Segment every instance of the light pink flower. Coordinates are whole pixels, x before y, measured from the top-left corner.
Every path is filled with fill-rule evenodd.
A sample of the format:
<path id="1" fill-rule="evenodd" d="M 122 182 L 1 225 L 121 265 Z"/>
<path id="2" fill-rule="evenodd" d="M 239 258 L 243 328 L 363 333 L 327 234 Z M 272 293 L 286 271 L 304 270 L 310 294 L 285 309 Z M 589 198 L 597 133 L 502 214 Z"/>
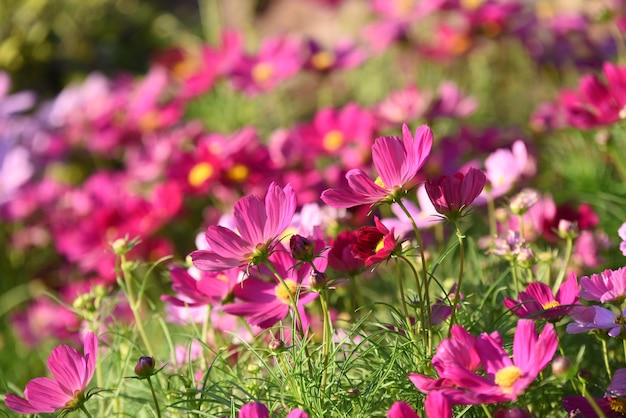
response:
<path id="1" fill-rule="evenodd" d="M 364 204 L 373 204 L 381 202 L 391 202 L 398 198 L 400 193 L 414 186 L 414 179 L 430 153 L 433 141 L 431 129 L 424 125 L 418 128 L 414 138 L 407 126 L 403 124 L 403 139 L 393 136 L 386 136 L 377 138 L 373 146 L 373 162 L 379 175 L 378 179 L 374 182 L 362 169 L 351 169 L 346 175 L 349 189 L 329 189 L 324 191 L 321 196 L 322 200 L 330 206 L 341 208 L 347 208 Z"/>
<path id="2" fill-rule="evenodd" d="M 585 276 L 580 279 L 580 283 L 582 287 L 580 295 L 584 299 L 592 301 L 597 301 L 602 303 L 611 301 L 622 300 L 626 295 L 626 267 L 622 267 L 617 270 L 611 270 L 607 269 L 600 274 L 592 274 L 591 277 Z"/>
<path id="3" fill-rule="evenodd" d="M 234 219 L 236 228 L 239 234 L 230 229 L 220 226 L 210 226 L 207 230 L 205 236 L 210 250 L 195 250 L 191 255 L 194 264 L 199 270 L 216 271 L 225 270 L 249 264 L 257 264 L 267 259 L 279 237 L 289 225 L 296 210 L 296 195 L 289 184 L 283 189 L 271 182 L 265 200 L 265 204 L 257 197 L 253 195 L 245 196 L 236 203 L 234 209 Z"/>
<path id="4" fill-rule="evenodd" d="M 620 244 L 620 251 L 621 249 L 623 255 L 626 256 L 626 222 L 621 225 L 621 226 L 618 230 L 618 234 L 622 241 Z"/>
<path id="5" fill-rule="evenodd" d="M 6 394 L 5 405 L 12 410 L 21 414 L 42 413 L 50 413 L 59 409 L 74 410 L 79 408 L 85 400 L 85 390 L 92 378 L 95 368 L 98 351 L 98 339 L 92 331 L 85 336 L 84 347 L 84 356 L 72 348 L 65 345 L 61 345 L 54 348 L 48 360 L 48 366 L 55 378 L 41 377 L 34 378 L 27 384 L 24 393 L 24 398 L 11 394 Z"/>

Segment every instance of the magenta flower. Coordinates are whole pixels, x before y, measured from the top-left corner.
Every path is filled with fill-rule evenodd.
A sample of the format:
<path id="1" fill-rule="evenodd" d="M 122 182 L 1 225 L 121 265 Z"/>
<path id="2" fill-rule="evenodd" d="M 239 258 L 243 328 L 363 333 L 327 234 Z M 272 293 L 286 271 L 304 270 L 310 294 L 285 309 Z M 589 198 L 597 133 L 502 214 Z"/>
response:
<path id="1" fill-rule="evenodd" d="M 227 228 L 220 226 L 210 226 L 207 230 L 205 236 L 210 250 L 195 250 L 191 255 L 194 264 L 199 270 L 216 271 L 225 270 L 249 264 L 259 264 L 266 260 L 272 251 L 276 241 L 289 225 L 296 210 L 296 195 L 289 184 L 283 189 L 272 182 L 269 187 L 265 200 L 265 204 L 257 197 L 253 195 L 245 196 L 236 203 L 234 209 L 234 219 L 236 228 L 239 234 Z"/>
<path id="2" fill-rule="evenodd" d="M 517 301 L 505 296 L 504 305 L 516 315 L 523 318 L 530 318 L 536 320 L 542 318 L 550 320 L 557 320 L 569 312 L 578 300 L 579 287 L 576 276 L 573 272 L 568 279 L 561 286 L 555 297 L 549 286 L 543 283 L 535 282 L 528 285 L 525 291 L 520 292 Z"/>
<path id="3" fill-rule="evenodd" d="M 98 351 L 98 339 L 92 331 L 86 335 L 84 342 L 84 356 L 69 346 L 61 345 L 54 348 L 48 360 L 48 366 L 55 378 L 39 377 L 32 379 L 26 386 L 24 393 L 24 398 L 8 393 L 5 398 L 5 403 L 8 408 L 21 414 L 44 413 L 50 413 L 60 409 L 71 411 L 81 408 L 84 402 L 89 396 L 85 394 L 85 390 L 92 378 L 95 368 Z"/>
<path id="4" fill-rule="evenodd" d="M 618 234 L 622 241 L 620 244 L 620 249 L 623 255 L 626 256 L 626 222 L 622 224 L 618 230 Z"/>
<path id="5" fill-rule="evenodd" d="M 439 348 L 433 362 L 441 378 L 437 379 L 417 374 L 410 374 L 409 379 L 422 391 L 430 394 L 434 391 L 440 391 L 451 404 L 460 404 L 464 405 L 494 403 L 509 401 L 515 401 L 536 378 L 539 373 L 550 361 L 553 357 L 558 345 L 557 335 L 552 324 L 547 324 L 541 333 L 537 334 L 533 320 L 519 319 L 513 343 L 513 359 L 503 350 L 503 343 L 498 332 L 490 334 L 483 333 L 474 340 L 467 332 L 461 332 L 459 327 L 455 332 L 459 335 L 452 339 L 443 340 L 442 344 L 448 340 L 448 347 L 440 352 Z M 485 373 L 476 373 L 481 365 Z M 462 341 L 466 341 L 468 345 L 463 347 Z M 477 363 L 476 354 L 481 362 Z"/>
<path id="6" fill-rule="evenodd" d="M 251 402 L 242 406 L 238 414 L 238 418 L 270 418 L 269 411 L 265 405 L 259 402 Z"/>
<path id="7" fill-rule="evenodd" d="M 426 417 L 451 418 L 453 417 L 451 408 L 449 402 L 440 391 L 434 391 L 427 396 L 425 402 L 425 409 Z M 387 413 L 387 418 L 420 418 L 419 416 L 407 402 L 399 401 L 394 403 Z"/>
<path id="8" fill-rule="evenodd" d="M 405 191 L 414 186 L 414 179 L 430 153 L 433 141 L 431 129 L 424 125 L 418 128 L 414 138 L 407 126 L 403 124 L 403 139 L 393 136 L 386 136 L 377 138 L 372 148 L 374 165 L 380 177 L 374 181 L 361 169 L 351 169 L 346 175 L 349 189 L 329 189 L 324 191 L 321 196 L 322 200 L 329 205 L 338 208 L 346 208 L 366 204 L 374 204 L 384 202 L 392 202 L 398 198 L 401 192 Z"/>
<path id="9" fill-rule="evenodd" d="M 486 181 L 486 176 L 480 169 L 470 168 L 466 174 L 458 173 L 452 176 L 444 176 L 432 181 L 428 181 L 425 185 L 426 191 L 437 212 L 453 220 L 457 219 L 463 215 L 465 210 L 478 196 L 484 188 Z"/>
<path id="10" fill-rule="evenodd" d="M 618 418 L 623 417 L 626 410 L 626 402 L 623 400 L 626 395 L 626 369 L 618 369 L 614 374 L 610 384 L 603 398 L 594 398 L 595 402 L 606 418 Z M 570 412 L 570 416 L 581 416 L 587 418 L 595 418 L 599 416 L 586 398 L 582 396 L 568 396 L 563 399 L 563 406 L 566 411 Z"/>
<path id="11" fill-rule="evenodd" d="M 617 270 L 605 270 L 600 275 L 592 273 L 591 277 L 585 276 L 580 279 L 581 288 L 580 296 L 586 300 L 603 302 L 618 302 L 623 300 L 626 295 L 626 267 L 622 267 Z"/>

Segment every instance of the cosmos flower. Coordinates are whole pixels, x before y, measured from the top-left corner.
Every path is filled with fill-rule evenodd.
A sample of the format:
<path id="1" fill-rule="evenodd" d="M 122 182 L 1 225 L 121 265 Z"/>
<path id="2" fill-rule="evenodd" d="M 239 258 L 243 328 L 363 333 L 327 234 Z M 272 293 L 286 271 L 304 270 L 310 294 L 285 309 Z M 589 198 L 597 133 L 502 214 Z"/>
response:
<path id="1" fill-rule="evenodd" d="M 385 136 L 376 139 L 372 149 L 374 165 L 379 175 L 375 182 L 362 169 L 351 169 L 346 175 L 349 189 L 329 189 L 324 191 L 321 196 L 322 200 L 328 205 L 339 208 L 347 208 L 365 204 L 374 204 L 384 202 L 392 202 L 399 197 L 401 193 L 413 187 L 415 177 L 430 153 L 433 141 L 431 129 L 424 125 L 418 128 L 414 137 L 407 126 L 403 124 L 403 137 Z"/>
<path id="2" fill-rule="evenodd" d="M 296 195 L 289 184 L 282 189 L 276 183 L 271 183 L 265 199 L 265 204 L 257 197 L 253 195 L 245 196 L 236 203 L 234 209 L 234 219 L 236 228 L 239 234 L 228 228 L 213 225 L 208 228 L 205 235 L 210 250 L 197 250 L 191 253 L 191 257 L 194 264 L 199 270 L 214 271 L 225 270 L 249 264 L 258 264 L 264 261 L 271 253 L 276 242 L 279 237 L 289 225 L 296 210 Z"/>
<path id="3" fill-rule="evenodd" d="M 8 393 L 5 398 L 5 405 L 13 411 L 23 414 L 42 413 L 50 413 L 60 409 L 71 411 L 81 408 L 88 397 L 85 393 L 85 389 L 90 382 L 94 373 L 98 351 L 98 339 L 92 331 L 86 335 L 84 342 L 84 356 L 69 346 L 61 345 L 54 348 L 48 360 L 48 366 L 55 378 L 39 377 L 32 379 L 26 386 L 24 393 L 24 398 Z"/>
<path id="4" fill-rule="evenodd" d="M 604 414 L 605 418 L 618 418 L 623 417 L 626 410 L 626 402 L 623 400 L 626 395 L 626 369 L 620 369 L 615 371 L 612 380 L 603 398 L 593 398 L 596 404 Z M 598 416 L 596 412 L 585 397 L 581 396 L 567 396 L 563 398 L 563 407 L 569 412 L 571 417 L 580 416 L 590 418 L 594 418 Z"/>
<path id="5" fill-rule="evenodd" d="M 535 282 L 528 285 L 525 291 L 520 292 L 516 301 L 505 296 L 504 305 L 516 315 L 523 318 L 556 320 L 567 314 L 578 300 L 579 287 L 576 276 L 573 272 L 568 279 L 563 283 L 555 296 L 549 286 L 543 283 Z"/>
<path id="6" fill-rule="evenodd" d="M 462 216 L 467 208 L 478 196 L 484 188 L 486 181 L 486 176 L 481 170 L 474 168 L 470 168 L 466 174 L 461 173 L 457 173 L 451 176 L 442 176 L 435 180 L 428 181 L 425 185 L 426 191 L 437 212 L 451 219 L 457 219 Z"/>

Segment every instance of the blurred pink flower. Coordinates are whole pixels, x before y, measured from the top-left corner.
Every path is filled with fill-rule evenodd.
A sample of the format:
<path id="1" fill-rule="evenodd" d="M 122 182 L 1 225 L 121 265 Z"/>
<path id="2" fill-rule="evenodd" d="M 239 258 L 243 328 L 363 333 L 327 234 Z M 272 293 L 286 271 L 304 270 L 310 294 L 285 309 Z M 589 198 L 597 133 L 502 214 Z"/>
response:
<path id="1" fill-rule="evenodd" d="M 242 56 L 233 69 L 231 79 L 236 88 L 252 95 L 271 90 L 283 81 L 295 75 L 300 69 L 302 65 L 302 54 L 300 42 L 286 37 L 267 38 L 261 46 L 257 56 Z"/>
<path id="2" fill-rule="evenodd" d="M 350 170 L 346 175 L 349 189 L 329 189 L 324 191 L 321 196 L 322 200 L 327 204 L 334 207 L 345 208 L 366 204 L 374 204 L 384 202 L 390 203 L 399 198 L 400 194 L 414 186 L 414 179 L 430 153 L 433 141 L 432 131 L 425 125 L 418 127 L 414 138 L 407 126 L 403 124 L 403 139 L 393 136 L 385 136 L 377 138 L 373 146 L 373 162 L 380 177 L 374 181 L 361 169 Z"/>
<path id="3" fill-rule="evenodd" d="M 426 110 L 430 104 L 432 94 L 419 91 L 416 86 L 411 85 L 401 90 L 391 92 L 388 97 L 377 105 L 375 111 L 377 115 L 383 122 L 393 125 L 403 123 L 410 123 L 423 117 Z"/>
<path id="4" fill-rule="evenodd" d="M 543 283 L 535 282 L 528 285 L 525 291 L 520 292 L 516 301 L 505 296 L 504 305 L 519 317 L 528 318 L 535 320 L 541 319 L 556 320 L 567 314 L 578 301 L 579 285 L 575 274 L 571 274 L 567 280 L 562 284 L 555 296 L 549 286 Z"/>
<path id="5" fill-rule="evenodd" d="M 199 278 L 193 277 L 187 270 L 173 265 L 170 269 L 170 273 L 172 280 L 172 288 L 177 294 L 176 296 L 166 295 L 161 295 L 161 300 L 168 302 L 180 307 L 188 306 L 191 307 L 220 304 L 225 300 L 232 298 L 232 292 L 237 283 L 242 272 L 239 268 L 215 272 L 209 271 L 197 271 Z"/>
<path id="6" fill-rule="evenodd" d="M 92 331 L 85 336 L 84 345 L 84 356 L 71 347 L 61 345 L 54 348 L 48 360 L 48 366 L 55 378 L 41 377 L 33 379 L 27 384 L 24 393 L 24 398 L 8 393 L 5 398 L 5 405 L 13 411 L 23 414 L 40 413 L 50 413 L 60 409 L 72 411 L 81 407 L 86 399 L 85 390 L 91 380 L 94 373 L 98 351 L 98 339 Z"/>
<path id="7" fill-rule="evenodd" d="M 214 271 L 227 270 L 235 267 L 261 263 L 271 254 L 278 238 L 290 224 L 296 209 L 296 196 L 289 184 L 282 189 L 276 183 L 271 183 L 265 198 L 265 204 L 257 197 L 253 195 L 245 196 L 236 203 L 234 209 L 234 217 L 236 229 L 240 235 L 230 229 L 220 226 L 210 226 L 207 230 L 205 235 L 209 250 L 195 250 L 191 255 L 194 265 L 201 270 Z"/>
<path id="8" fill-rule="evenodd" d="M 352 42 L 340 42 L 333 48 L 325 48 L 314 40 L 310 39 L 305 43 L 305 53 L 304 68 L 323 74 L 325 74 L 340 69 L 349 69 L 358 66 L 365 58 L 365 54 L 360 50 Z"/>
<path id="9" fill-rule="evenodd" d="M 621 249 L 623 255 L 626 256 L 626 222 L 622 224 L 618 230 L 618 234 L 622 241 L 620 244 L 620 251 Z"/>

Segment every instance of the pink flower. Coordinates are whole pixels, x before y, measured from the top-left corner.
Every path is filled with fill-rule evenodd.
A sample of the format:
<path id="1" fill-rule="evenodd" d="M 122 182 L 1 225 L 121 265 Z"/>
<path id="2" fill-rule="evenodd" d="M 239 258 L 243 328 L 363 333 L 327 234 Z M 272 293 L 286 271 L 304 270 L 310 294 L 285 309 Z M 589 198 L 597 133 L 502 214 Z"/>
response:
<path id="1" fill-rule="evenodd" d="M 234 288 L 235 302 L 223 306 L 223 310 L 231 315 L 242 316 L 252 325 L 267 329 L 286 317 L 293 309 L 288 291 L 296 302 L 299 315 L 303 322 L 302 326 L 305 331 L 308 326 L 304 306 L 317 298 L 317 293 L 303 293 L 302 288 L 303 281 L 308 278 L 311 272 L 310 264 L 302 264 L 296 268 L 297 260 L 293 259 L 286 248 L 282 248 L 271 255 L 270 260 L 277 272 L 284 281 L 286 286 L 279 282 L 264 265 L 257 269 L 250 270 L 250 277 L 244 280 Z M 326 266 L 326 258 L 318 257 L 312 262 L 318 270 L 324 271 Z"/>
<path id="2" fill-rule="evenodd" d="M 269 411 L 265 405 L 259 402 L 251 402 L 243 405 L 238 414 L 238 418 L 270 418 Z"/>
<path id="3" fill-rule="evenodd" d="M 429 181 L 425 184 L 426 191 L 437 212 L 442 214 L 449 218 L 456 219 L 462 216 L 464 211 L 478 196 L 484 188 L 486 181 L 486 175 L 481 171 L 471 167 L 466 174 L 458 173 L 452 176 L 443 176 L 435 180 Z"/>
<path id="4" fill-rule="evenodd" d="M 535 282 L 528 285 L 525 291 L 519 293 L 517 301 L 505 296 L 504 302 L 505 306 L 518 316 L 524 318 L 528 317 L 535 320 L 542 318 L 553 320 L 559 319 L 570 311 L 573 306 L 578 300 L 579 287 L 576 275 L 572 273 L 568 279 L 563 283 L 555 297 L 549 286 L 543 283 Z"/>
<path id="5" fill-rule="evenodd" d="M 515 401 L 535 379 L 539 373 L 553 357 L 558 345 L 557 335 L 552 324 L 547 324 L 541 333 L 537 334 L 532 320 L 519 319 L 513 343 L 513 359 L 504 351 L 502 339 L 497 331 L 491 334 L 483 333 L 475 339 L 460 326 L 453 330 L 453 338 L 442 341 L 443 348 L 438 348 L 433 363 L 441 378 L 437 379 L 418 374 L 410 374 L 409 378 L 419 390 L 431 394 L 435 391 L 441 391 L 442 395 L 452 404 L 469 405 Z M 478 373 L 480 366 L 485 372 Z"/>
<path id="6" fill-rule="evenodd" d="M 387 413 L 387 418 L 420 418 L 418 415 L 408 403 L 401 401 L 396 401 L 392 406 Z"/>
<path id="7" fill-rule="evenodd" d="M 48 360 L 48 366 L 55 378 L 41 377 L 33 379 L 27 384 L 24 393 L 24 398 L 8 393 L 5 398 L 5 405 L 13 411 L 23 414 L 40 413 L 50 413 L 62 408 L 71 411 L 80 408 L 85 400 L 85 390 L 92 378 L 95 368 L 98 351 L 98 339 L 92 331 L 85 336 L 83 356 L 74 349 L 65 345 L 61 345 L 54 348 Z"/>
<path id="8" fill-rule="evenodd" d="M 600 274 L 592 274 L 591 277 L 585 276 L 580 279 L 580 283 L 582 287 L 580 295 L 584 299 L 592 301 L 597 301 L 602 303 L 607 302 L 622 301 L 626 295 L 626 267 L 622 267 L 617 270 L 611 270 L 607 269 Z"/>
<path id="9" fill-rule="evenodd" d="M 254 95 L 263 92 L 271 90 L 283 81 L 295 75 L 300 69 L 302 64 L 301 49 L 300 42 L 284 37 L 279 37 L 275 38 L 269 38 L 264 41 L 257 56 L 243 56 L 235 66 L 233 70 L 232 79 L 234 86 L 250 95 Z"/>
<path id="10" fill-rule="evenodd" d="M 608 335 L 614 338 L 618 337 L 623 333 L 626 324 L 624 320 L 626 313 L 626 308 L 619 315 L 610 310 L 599 306 L 581 306 L 574 309 L 570 312 L 570 316 L 576 321 L 566 326 L 566 332 L 570 334 L 577 334 L 599 329 L 609 330 Z"/>
<path id="11" fill-rule="evenodd" d="M 626 222 L 622 224 L 618 230 L 618 234 L 622 241 L 620 244 L 620 251 L 621 249 L 623 255 L 626 256 Z"/>
<path id="12" fill-rule="evenodd" d="M 398 198 L 400 193 L 414 186 L 414 178 L 423 165 L 431 150 L 433 141 L 432 131 L 425 125 L 418 127 L 414 138 L 407 126 L 403 124 L 403 139 L 393 136 L 386 136 L 377 138 L 373 146 L 373 162 L 380 177 L 375 181 L 371 180 L 362 169 L 351 169 L 346 175 L 349 189 L 329 189 L 323 192 L 321 197 L 324 202 L 331 206 L 341 208 L 347 208 L 364 204 L 373 204 L 381 202 L 391 202 Z"/>
<path id="13" fill-rule="evenodd" d="M 210 226 L 207 230 L 205 236 L 210 250 L 196 250 L 191 255 L 194 264 L 199 270 L 216 271 L 225 270 L 248 264 L 258 264 L 267 259 L 279 237 L 289 225 L 295 212 L 296 206 L 296 195 L 289 184 L 283 189 L 271 182 L 265 200 L 265 204 L 257 197 L 253 195 L 245 196 L 236 203 L 234 209 L 234 219 L 236 228 L 240 235 L 229 229 L 221 226 Z"/>
<path id="14" fill-rule="evenodd" d="M 376 113 L 381 120 L 388 124 L 393 124 L 408 123 L 424 116 L 424 114 L 431 101 L 431 94 L 427 93 L 421 92 L 414 85 L 410 85 L 402 90 L 392 92 L 387 98 L 376 106 Z"/>

